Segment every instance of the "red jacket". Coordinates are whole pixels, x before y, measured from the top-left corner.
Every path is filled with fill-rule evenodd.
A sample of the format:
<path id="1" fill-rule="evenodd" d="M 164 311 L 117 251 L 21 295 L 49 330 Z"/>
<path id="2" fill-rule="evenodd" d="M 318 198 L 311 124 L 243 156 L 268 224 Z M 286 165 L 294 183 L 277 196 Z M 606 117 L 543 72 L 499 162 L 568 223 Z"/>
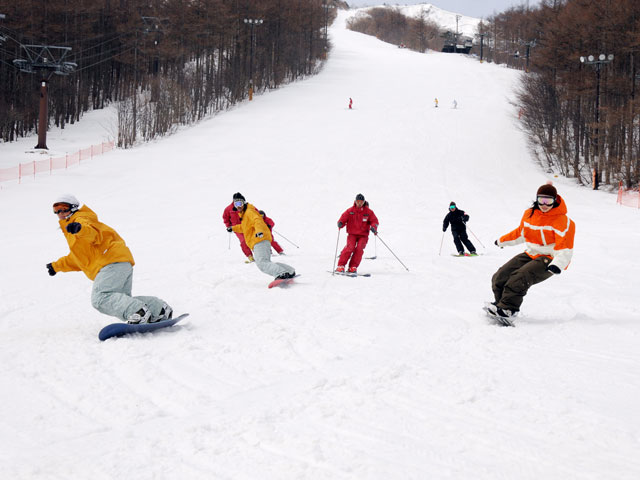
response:
<path id="1" fill-rule="evenodd" d="M 372 225 L 377 231 L 378 224 L 378 220 L 374 212 L 369 207 L 366 201 L 360 209 L 355 204 L 344 212 L 338 221 L 347 226 L 347 234 L 361 235 L 368 236 Z"/>
<path id="2" fill-rule="evenodd" d="M 276 223 L 271 219 L 265 215 L 263 215 L 263 219 L 266 224 L 271 231 Z"/>
<path id="3" fill-rule="evenodd" d="M 226 227 L 230 227 L 241 223 L 241 221 L 236 210 L 234 210 L 233 201 L 230 205 L 225 208 L 223 214 L 222 218 Z"/>

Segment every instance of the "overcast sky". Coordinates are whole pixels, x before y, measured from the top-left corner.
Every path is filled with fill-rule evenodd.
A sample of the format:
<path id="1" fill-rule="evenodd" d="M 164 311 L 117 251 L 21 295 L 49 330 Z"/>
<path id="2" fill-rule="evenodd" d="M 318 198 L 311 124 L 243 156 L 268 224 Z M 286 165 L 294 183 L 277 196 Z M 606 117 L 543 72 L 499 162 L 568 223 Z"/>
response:
<path id="1" fill-rule="evenodd" d="M 389 5 L 411 5 L 416 4 L 429 3 L 437 7 L 451 12 L 479 18 L 485 18 L 495 13 L 499 13 L 513 6 L 523 5 L 527 3 L 527 0 L 401 0 L 399 1 L 387 0 L 359 0 L 346 0 L 351 7 L 370 6 L 381 5 L 385 3 Z M 531 7 L 538 5 L 539 0 L 528 0 Z"/>

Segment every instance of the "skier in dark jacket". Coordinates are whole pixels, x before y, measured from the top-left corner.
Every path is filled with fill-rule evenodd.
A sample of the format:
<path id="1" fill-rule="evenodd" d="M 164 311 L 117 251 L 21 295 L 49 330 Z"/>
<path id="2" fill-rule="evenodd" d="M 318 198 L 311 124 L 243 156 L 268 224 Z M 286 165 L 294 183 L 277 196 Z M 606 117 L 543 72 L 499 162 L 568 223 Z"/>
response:
<path id="1" fill-rule="evenodd" d="M 338 222 L 338 228 L 341 229 L 346 225 L 348 234 L 347 243 L 340 255 L 336 272 L 340 273 L 345 272 L 345 266 L 349 260 L 348 273 L 355 274 L 360 263 L 367 243 L 370 230 L 377 236 L 378 220 L 375 214 L 369 207 L 369 205 L 362 194 L 358 194 L 353 205 L 342 214 Z"/>
<path id="2" fill-rule="evenodd" d="M 470 255 L 476 255 L 476 250 L 474 246 L 468 238 L 466 231 L 466 224 L 469 220 L 469 216 L 463 210 L 457 209 L 456 203 L 452 201 L 449 206 L 449 212 L 445 217 L 443 223 L 443 231 L 445 233 L 450 223 L 451 225 L 451 229 L 455 245 L 459 255 L 462 256 L 465 254 L 463 244 L 468 248 Z"/>

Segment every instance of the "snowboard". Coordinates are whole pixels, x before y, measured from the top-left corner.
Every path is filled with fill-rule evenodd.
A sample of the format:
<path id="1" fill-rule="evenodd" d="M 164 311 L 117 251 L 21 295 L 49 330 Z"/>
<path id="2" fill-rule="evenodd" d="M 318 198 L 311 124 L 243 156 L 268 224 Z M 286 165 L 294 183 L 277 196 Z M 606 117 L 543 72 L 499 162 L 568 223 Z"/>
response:
<path id="1" fill-rule="evenodd" d="M 300 276 L 301 275 L 297 274 L 294 277 L 285 279 L 276 279 L 269 283 L 268 288 L 279 287 L 283 288 L 288 286 L 294 283 L 294 279 Z"/>
<path id="2" fill-rule="evenodd" d="M 353 277 L 361 276 L 364 277 L 371 277 L 371 273 L 350 273 L 346 271 L 344 272 L 328 271 L 328 273 L 331 273 L 337 275 Z"/>
<path id="3" fill-rule="evenodd" d="M 511 319 L 509 318 L 504 317 L 491 313 L 489 309 L 486 306 L 482 308 L 485 312 L 488 318 L 498 325 L 502 326 L 506 326 L 515 327 L 515 325 Z"/>
<path id="4" fill-rule="evenodd" d="M 117 337 L 134 333 L 145 333 L 172 326 L 188 316 L 190 314 L 186 313 L 170 319 L 152 323 L 131 324 L 122 322 L 110 324 L 101 329 L 98 336 L 101 341 L 105 340 L 112 337 Z"/>

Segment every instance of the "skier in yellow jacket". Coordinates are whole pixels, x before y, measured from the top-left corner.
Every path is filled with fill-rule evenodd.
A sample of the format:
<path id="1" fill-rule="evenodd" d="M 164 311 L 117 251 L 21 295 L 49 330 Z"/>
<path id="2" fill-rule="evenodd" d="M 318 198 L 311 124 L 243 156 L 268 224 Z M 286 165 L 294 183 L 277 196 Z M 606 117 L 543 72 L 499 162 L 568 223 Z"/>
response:
<path id="1" fill-rule="evenodd" d="M 241 223 L 228 228 L 227 230 L 243 234 L 247 245 L 253 251 L 253 255 L 256 264 L 259 270 L 278 279 L 283 279 L 295 277 L 295 272 L 294 268 L 283 263 L 271 262 L 271 245 L 272 237 L 271 232 L 258 210 L 252 205 L 246 202 L 242 199 L 234 199 L 234 210 L 238 213 Z"/>
<path id="2" fill-rule="evenodd" d="M 57 198 L 53 204 L 53 209 L 59 220 L 59 224 L 70 248 L 70 254 L 46 265 L 49 275 L 53 276 L 59 272 L 82 271 L 93 283 L 91 299 L 93 307 L 102 313 L 116 317 L 129 323 L 149 323 L 171 318 L 173 309 L 159 298 L 148 296 L 131 297 L 134 259 L 124 241 L 114 229 L 98 221 L 97 215 L 84 204 L 80 209 L 80 204 L 76 197 L 68 193 Z"/>
<path id="3" fill-rule="evenodd" d="M 569 266 L 573 253 L 575 230 L 575 224 L 567 215 L 567 205 L 551 182 L 539 187 L 532 207 L 524 212 L 519 226 L 494 242 L 499 247 L 516 245 L 524 243 L 527 249 L 514 257 L 496 271 L 492 278 L 492 285 L 495 301 L 487 305 L 489 313 L 506 318 L 516 316 L 528 290 L 533 285 L 559 274 Z"/>

